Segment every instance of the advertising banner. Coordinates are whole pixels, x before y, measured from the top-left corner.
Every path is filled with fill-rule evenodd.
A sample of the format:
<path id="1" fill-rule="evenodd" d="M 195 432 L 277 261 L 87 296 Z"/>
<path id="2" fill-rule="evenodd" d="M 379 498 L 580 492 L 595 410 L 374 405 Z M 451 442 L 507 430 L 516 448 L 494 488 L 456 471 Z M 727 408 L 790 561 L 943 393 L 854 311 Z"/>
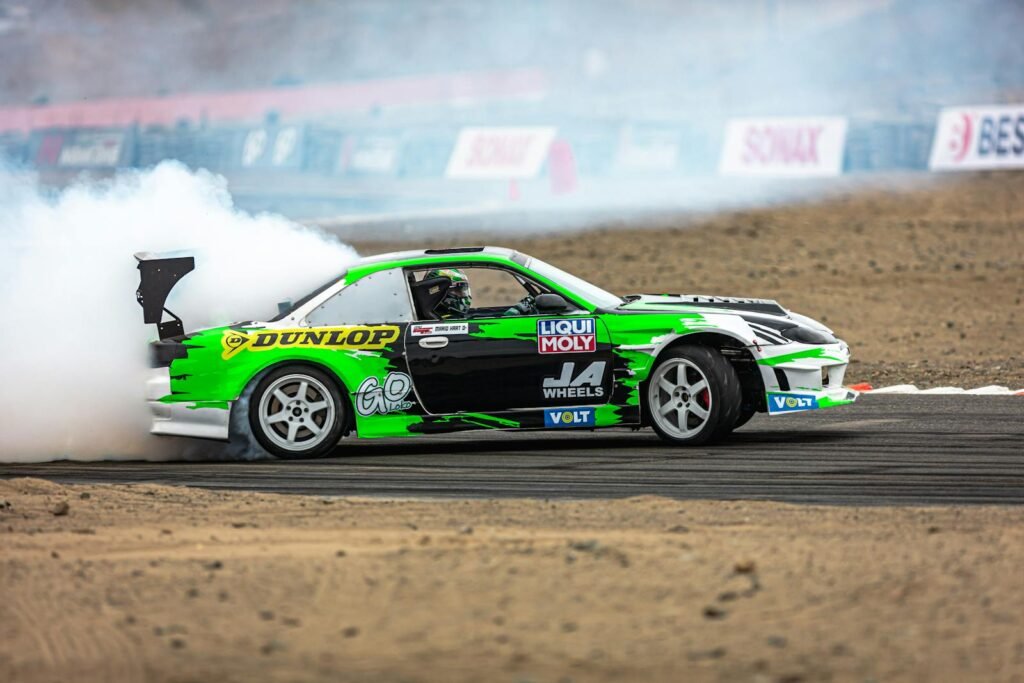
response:
<path id="1" fill-rule="evenodd" d="M 446 177 L 453 179 L 529 179 L 537 176 L 547 156 L 557 130 L 553 127 L 495 127 L 491 128 L 463 128 L 460 132 L 446 169 Z"/>
<path id="2" fill-rule="evenodd" d="M 251 168 L 296 168 L 301 165 L 303 148 L 303 128 L 298 126 L 285 126 L 279 127 L 267 126 L 247 131 L 242 142 L 240 161 L 242 167 Z"/>
<path id="3" fill-rule="evenodd" d="M 342 147 L 342 159 L 339 165 L 342 170 L 357 174 L 378 175 L 388 175 L 397 172 L 402 140 L 398 136 L 378 135 L 366 135 L 364 136 L 349 136 Z"/>
<path id="4" fill-rule="evenodd" d="M 931 151 L 929 167 L 933 170 L 966 170 L 1012 168 L 1024 168 L 1024 104 L 1001 106 L 984 106 L 945 108 L 940 112 Z"/>
<path id="5" fill-rule="evenodd" d="M 61 149 L 58 160 L 58 165 L 68 167 L 112 167 L 117 166 L 122 154 L 122 146 L 124 142 L 124 133 L 119 131 L 107 132 L 77 132 L 68 138 Z"/>
<path id="6" fill-rule="evenodd" d="M 617 170 L 625 172 L 670 172 L 676 170 L 680 149 L 680 134 L 678 130 L 652 126 L 626 125 L 621 129 L 615 164 Z"/>
<path id="7" fill-rule="evenodd" d="M 778 177 L 808 177 L 835 176 L 841 174 L 848 121 L 842 117 L 795 117 L 791 118 L 751 118 L 733 119 L 728 122 L 720 164 L 720 173 L 724 175 Z"/>
<path id="8" fill-rule="evenodd" d="M 112 168 L 130 164 L 131 136 L 124 131 L 116 130 L 99 131 L 91 130 L 51 130 L 33 134 L 31 145 L 32 149 L 31 156 L 32 162 L 38 167 L 59 167 L 75 169 L 104 168 Z"/>

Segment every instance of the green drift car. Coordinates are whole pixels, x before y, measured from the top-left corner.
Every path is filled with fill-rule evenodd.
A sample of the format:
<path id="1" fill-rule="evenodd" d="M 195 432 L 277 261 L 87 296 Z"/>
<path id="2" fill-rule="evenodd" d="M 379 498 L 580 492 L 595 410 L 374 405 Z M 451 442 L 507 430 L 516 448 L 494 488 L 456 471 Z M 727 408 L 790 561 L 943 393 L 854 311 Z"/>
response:
<path id="1" fill-rule="evenodd" d="M 362 259 L 309 295 L 281 307 L 278 317 L 185 333 L 182 321 L 163 307 L 172 286 L 195 266 L 191 257 L 159 258 L 138 254 L 141 282 L 137 295 L 148 323 L 157 323 L 160 339 L 151 344 L 151 375 L 146 386 L 155 434 L 222 439 L 252 437 L 265 451 L 282 458 L 314 457 L 330 452 L 345 435 L 367 438 L 402 437 L 475 429 L 550 430 L 648 426 L 673 445 L 701 445 L 726 436 L 760 411 L 771 415 L 851 404 L 857 395 L 842 386 L 850 350 L 826 328 L 769 300 L 669 294 L 617 296 L 535 258 L 503 248 L 472 247 L 395 253 Z"/>

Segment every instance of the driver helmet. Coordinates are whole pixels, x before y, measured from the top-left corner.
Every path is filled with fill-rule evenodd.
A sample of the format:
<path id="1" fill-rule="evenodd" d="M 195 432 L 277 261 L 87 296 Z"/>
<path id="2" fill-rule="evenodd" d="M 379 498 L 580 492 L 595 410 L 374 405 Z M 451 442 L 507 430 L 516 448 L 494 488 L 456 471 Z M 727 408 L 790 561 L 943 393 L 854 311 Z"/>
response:
<path id="1" fill-rule="evenodd" d="M 461 270 L 455 269 L 434 269 L 427 274 L 426 278 L 444 277 L 449 279 L 451 283 L 444 297 L 435 309 L 441 316 L 448 315 L 465 316 L 470 310 L 472 303 L 472 298 L 469 280 Z"/>

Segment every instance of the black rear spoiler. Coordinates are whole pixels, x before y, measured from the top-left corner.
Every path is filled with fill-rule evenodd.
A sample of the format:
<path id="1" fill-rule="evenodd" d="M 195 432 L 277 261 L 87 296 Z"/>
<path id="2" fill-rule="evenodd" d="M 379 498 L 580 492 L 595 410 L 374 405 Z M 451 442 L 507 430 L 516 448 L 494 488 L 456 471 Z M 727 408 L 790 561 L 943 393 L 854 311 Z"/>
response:
<path id="1" fill-rule="evenodd" d="M 140 284 L 136 292 L 136 297 L 144 312 L 144 323 L 149 324 L 157 324 L 158 334 L 161 340 L 184 335 L 184 328 L 182 320 L 164 306 L 169 293 L 180 279 L 195 268 L 194 257 L 180 257 L 162 258 L 147 252 L 135 253 L 140 273 Z M 164 312 L 171 316 L 171 320 L 163 321 Z"/>

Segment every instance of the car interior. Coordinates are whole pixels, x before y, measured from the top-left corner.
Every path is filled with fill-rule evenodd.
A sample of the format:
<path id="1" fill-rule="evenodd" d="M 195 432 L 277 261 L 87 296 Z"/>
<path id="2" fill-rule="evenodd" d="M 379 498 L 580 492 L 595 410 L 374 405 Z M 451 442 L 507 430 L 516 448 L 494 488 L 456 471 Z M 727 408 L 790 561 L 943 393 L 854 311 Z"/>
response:
<path id="1" fill-rule="evenodd" d="M 509 308 L 526 296 L 536 297 L 541 294 L 550 293 L 550 289 L 536 283 L 520 275 L 504 269 L 483 267 L 470 267 L 451 265 L 444 268 L 457 268 L 466 273 L 474 293 L 474 300 L 497 305 L 477 306 L 472 307 L 466 317 L 471 318 L 503 317 Z M 443 277 L 425 278 L 431 270 L 408 271 L 407 276 L 417 320 L 437 320 L 441 317 L 435 310 L 444 298 L 450 286 L 450 279 Z M 478 287 L 478 281 L 489 274 L 498 274 L 503 286 L 498 294 L 489 296 L 488 287 Z M 478 294 L 483 294 L 483 298 L 476 298 Z M 500 303 L 507 299 L 508 303 Z M 517 287 L 512 283 L 519 283 Z"/>
<path id="2" fill-rule="evenodd" d="M 417 320 L 435 320 L 441 317 L 434 311 L 446 294 L 450 285 L 450 280 L 445 277 L 439 277 L 417 280 L 415 272 L 408 272 L 409 285 L 416 314 Z"/>

